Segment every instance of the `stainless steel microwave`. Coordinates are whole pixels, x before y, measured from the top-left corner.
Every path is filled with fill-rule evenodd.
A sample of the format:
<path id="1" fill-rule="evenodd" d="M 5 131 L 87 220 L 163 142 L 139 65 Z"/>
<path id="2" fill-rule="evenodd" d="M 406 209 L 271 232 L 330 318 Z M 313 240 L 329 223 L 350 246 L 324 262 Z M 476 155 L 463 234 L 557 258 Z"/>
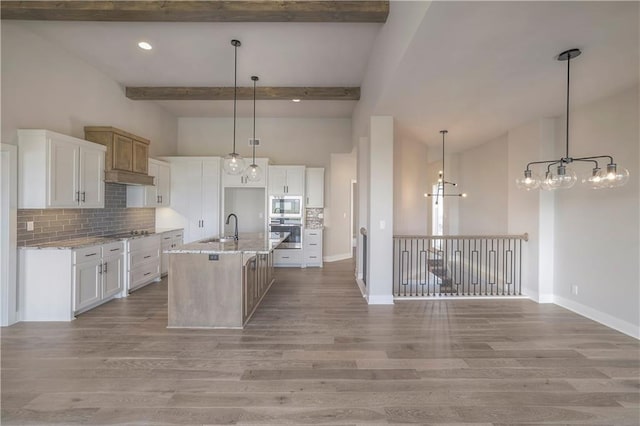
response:
<path id="1" fill-rule="evenodd" d="M 303 197 L 299 196 L 269 196 L 269 216 L 272 218 L 302 218 L 303 208 Z"/>

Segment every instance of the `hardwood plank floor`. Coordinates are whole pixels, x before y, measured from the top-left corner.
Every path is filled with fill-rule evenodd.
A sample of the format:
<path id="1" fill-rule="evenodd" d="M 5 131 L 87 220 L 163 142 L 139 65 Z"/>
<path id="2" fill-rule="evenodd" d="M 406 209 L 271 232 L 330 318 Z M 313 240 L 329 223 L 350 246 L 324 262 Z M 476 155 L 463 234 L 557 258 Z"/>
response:
<path id="1" fill-rule="evenodd" d="M 97 424 L 178 425 L 227 424 L 317 424 L 350 425 L 419 423 L 424 424 L 496 425 L 531 424 L 640 425 L 640 342 L 554 305 L 541 305 L 525 300 L 401 301 L 392 306 L 367 306 L 353 280 L 353 262 L 326 263 L 323 269 L 278 269 L 278 279 L 244 331 L 167 329 L 167 280 L 145 287 L 125 299 L 116 300 L 84 314 L 71 323 L 22 323 L 2 329 L 1 394 L 3 425 Z"/>

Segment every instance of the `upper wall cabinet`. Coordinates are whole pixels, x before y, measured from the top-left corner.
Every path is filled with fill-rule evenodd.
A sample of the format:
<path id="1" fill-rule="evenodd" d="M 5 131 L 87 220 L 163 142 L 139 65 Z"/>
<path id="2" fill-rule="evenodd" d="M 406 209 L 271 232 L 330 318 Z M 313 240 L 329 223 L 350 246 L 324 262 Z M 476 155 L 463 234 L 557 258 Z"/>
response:
<path id="1" fill-rule="evenodd" d="M 153 185 L 153 176 L 148 176 L 148 157 L 150 141 L 122 130 L 112 127 L 85 127 L 85 138 L 90 141 L 98 143 L 107 147 L 105 169 L 105 181 L 109 182 L 126 184 L 147 185 Z"/>
<path id="2" fill-rule="evenodd" d="M 324 168 L 307 168 L 306 171 L 305 191 L 306 197 L 305 202 L 305 206 L 309 208 L 324 208 Z"/>
<path id="3" fill-rule="evenodd" d="M 305 187 L 305 166 L 269 166 L 269 195 L 294 195 L 303 196 Z"/>
<path id="4" fill-rule="evenodd" d="M 149 166 L 148 164 L 149 175 L 154 178 L 154 186 L 127 186 L 127 207 L 166 207 L 170 206 L 170 197 L 171 175 L 169 163 L 153 159 L 149 159 Z"/>
<path id="5" fill-rule="evenodd" d="M 104 169 L 106 148 L 100 145 L 46 130 L 20 129 L 18 133 L 19 139 L 19 175 L 18 186 L 19 208 L 104 208 Z"/>
<path id="6" fill-rule="evenodd" d="M 266 158 L 256 158 L 256 163 L 262 171 L 260 178 L 256 181 L 251 181 L 247 178 L 246 171 L 239 175 L 229 175 L 223 171 L 221 180 L 223 188 L 228 187 L 240 187 L 263 188 L 267 186 L 268 167 L 269 160 Z M 247 166 L 252 162 L 252 158 L 246 158 Z"/>

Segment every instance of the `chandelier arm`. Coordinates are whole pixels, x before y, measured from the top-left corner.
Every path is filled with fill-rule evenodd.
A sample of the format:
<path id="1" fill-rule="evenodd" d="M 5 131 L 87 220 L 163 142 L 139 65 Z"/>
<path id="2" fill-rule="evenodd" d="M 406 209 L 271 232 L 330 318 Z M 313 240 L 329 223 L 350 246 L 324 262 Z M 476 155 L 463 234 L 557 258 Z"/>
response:
<path id="1" fill-rule="evenodd" d="M 551 171 L 551 167 L 556 164 L 563 164 L 563 160 L 560 160 L 552 162 L 547 166 L 547 172 L 549 172 Z"/>
<path id="2" fill-rule="evenodd" d="M 583 161 L 594 160 L 600 158 L 605 158 L 609 159 L 609 164 L 613 164 L 614 162 L 614 160 L 612 156 L 606 155 L 603 155 L 599 156 L 592 156 L 586 157 L 574 158 L 574 161 Z"/>
<path id="3" fill-rule="evenodd" d="M 558 160 L 546 160 L 544 161 L 536 161 L 528 163 L 526 167 L 526 170 L 530 170 L 530 166 L 538 164 L 546 164 L 550 163 L 555 164 L 559 162 Z"/>
<path id="4" fill-rule="evenodd" d="M 573 161 L 586 162 L 590 162 L 594 163 L 596 168 L 599 168 L 599 166 L 598 162 L 594 159 L 592 158 L 601 158 L 599 157 L 595 157 L 591 158 L 574 158 Z"/>

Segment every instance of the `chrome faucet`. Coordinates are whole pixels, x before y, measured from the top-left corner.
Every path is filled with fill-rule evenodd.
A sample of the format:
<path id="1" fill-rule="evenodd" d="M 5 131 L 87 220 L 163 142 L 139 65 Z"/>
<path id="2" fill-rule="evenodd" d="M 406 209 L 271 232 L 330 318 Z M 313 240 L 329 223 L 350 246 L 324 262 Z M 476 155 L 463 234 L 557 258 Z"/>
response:
<path id="1" fill-rule="evenodd" d="M 226 222 L 227 226 L 230 222 L 230 218 L 233 216 L 235 219 L 235 227 L 234 240 L 237 241 L 238 241 L 238 220 L 237 216 L 233 213 L 232 213 L 227 216 L 225 224 Z"/>

